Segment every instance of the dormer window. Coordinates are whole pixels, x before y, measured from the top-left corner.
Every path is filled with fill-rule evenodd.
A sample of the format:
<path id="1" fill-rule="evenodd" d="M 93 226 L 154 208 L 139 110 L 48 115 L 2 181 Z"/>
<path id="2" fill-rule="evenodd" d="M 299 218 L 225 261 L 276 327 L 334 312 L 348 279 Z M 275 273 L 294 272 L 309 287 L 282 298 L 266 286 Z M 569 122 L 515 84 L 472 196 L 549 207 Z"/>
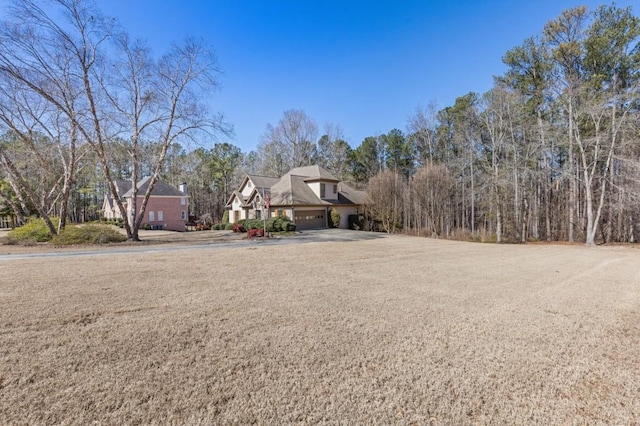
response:
<path id="1" fill-rule="evenodd" d="M 247 186 L 250 190 L 252 188 L 252 184 L 250 180 L 249 182 L 248 180 Z"/>
<path id="2" fill-rule="evenodd" d="M 326 189 L 325 186 L 327 186 L 323 183 L 320 183 L 320 198 L 323 199 L 325 198 L 325 193 Z"/>

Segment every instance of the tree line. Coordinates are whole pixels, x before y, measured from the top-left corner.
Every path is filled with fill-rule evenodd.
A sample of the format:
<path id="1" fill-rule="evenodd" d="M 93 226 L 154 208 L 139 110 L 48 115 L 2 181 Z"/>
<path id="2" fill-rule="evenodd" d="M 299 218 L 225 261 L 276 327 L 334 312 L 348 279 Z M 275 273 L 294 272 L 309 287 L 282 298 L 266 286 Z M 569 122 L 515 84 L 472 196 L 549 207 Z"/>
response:
<path id="1" fill-rule="evenodd" d="M 419 109 L 408 119 L 408 137 L 395 130 L 370 142 L 366 140 L 356 150 L 356 157 L 364 158 L 363 180 L 368 179 L 374 215 L 382 221 L 387 232 L 399 226 L 422 227 L 432 234 L 447 236 L 462 230 L 473 235 L 487 234 L 499 241 L 556 240 L 594 242 L 636 242 L 639 218 L 640 114 L 640 22 L 629 8 L 604 5 L 593 11 L 580 7 L 567 10 L 545 25 L 540 35 L 532 37 L 505 53 L 503 61 L 507 67 L 506 74 L 495 77 L 494 87 L 485 94 L 470 93 L 456 99 L 454 105 L 438 111 L 432 106 Z M 375 176 L 370 175 L 375 168 L 381 171 Z"/>
<path id="2" fill-rule="evenodd" d="M 220 221 L 227 200 L 246 172 L 277 177 L 294 167 L 318 163 L 339 178 L 369 192 L 368 216 L 386 232 L 413 232 L 447 238 L 482 238 L 518 242 L 529 240 L 603 242 L 636 242 L 639 222 L 640 52 L 640 23 L 630 9 L 607 4 L 589 12 L 586 7 L 571 8 L 546 24 L 541 32 L 505 53 L 502 58 L 507 70 L 487 93 L 467 93 L 457 98 L 453 105 L 440 109 L 433 103 L 418 108 L 408 117 L 405 131 L 398 129 L 365 138 L 355 149 L 348 145 L 341 126 L 330 122 L 321 127 L 301 109 L 285 110 L 277 124 L 268 124 L 255 150 L 247 152 L 228 142 L 213 142 L 230 131 L 221 116 L 206 109 L 203 97 L 216 90 L 218 75 L 217 60 L 203 43 L 188 39 L 157 58 L 143 42 L 131 40 L 116 22 L 85 1 L 55 0 L 43 4 L 32 0 L 12 0 L 9 12 L 0 25 L 0 214 L 10 212 L 21 221 L 34 213 L 48 220 L 52 232 L 58 231 L 48 217 L 61 216 L 60 227 L 69 219 L 75 222 L 97 218 L 104 193 L 114 194 L 113 179 L 129 179 L 133 184 L 146 175 L 173 184 L 188 183 L 193 215 L 209 214 Z M 127 219 L 120 204 L 129 238 L 136 239 L 151 188 L 140 206 L 134 206 L 135 217 Z"/>

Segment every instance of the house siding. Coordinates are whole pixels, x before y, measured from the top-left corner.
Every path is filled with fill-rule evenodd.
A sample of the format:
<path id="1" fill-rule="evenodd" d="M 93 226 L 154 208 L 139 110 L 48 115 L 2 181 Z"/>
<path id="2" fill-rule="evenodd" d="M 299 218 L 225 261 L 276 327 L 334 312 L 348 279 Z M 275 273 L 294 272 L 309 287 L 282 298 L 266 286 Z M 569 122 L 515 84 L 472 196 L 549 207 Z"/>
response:
<path id="1" fill-rule="evenodd" d="M 324 200 L 328 200 L 333 201 L 338 199 L 338 193 L 333 189 L 337 186 L 335 182 L 317 181 L 319 182 L 312 182 L 308 183 L 309 188 L 314 192 L 317 197 Z M 325 196 L 321 198 L 321 184 L 325 184 Z"/>
<path id="2" fill-rule="evenodd" d="M 235 197 L 233 202 L 232 203 L 231 214 L 230 212 L 229 219 L 230 223 L 235 223 L 237 219 L 238 220 L 245 219 L 246 217 L 246 213 L 242 207 L 242 205 L 238 197 Z"/>
<path id="3" fill-rule="evenodd" d="M 154 197 L 150 197 L 145 211 L 145 218 L 149 219 L 149 212 L 154 212 L 154 222 L 144 221 L 143 219 L 143 224 L 148 223 L 151 225 L 162 225 L 164 230 L 179 231 L 186 231 L 186 220 L 182 220 L 182 211 L 185 211 L 185 217 L 188 209 L 186 205 L 181 205 L 180 197 L 164 197 L 156 196 Z M 158 215 L 158 211 L 163 211 L 163 220 L 160 222 Z M 139 207 L 142 203 L 143 197 L 137 197 L 137 203 Z"/>
<path id="4" fill-rule="evenodd" d="M 337 207 L 341 215 L 340 228 L 348 228 L 348 216 L 357 213 L 364 196 L 362 191 L 356 191 L 334 177 L 327 171 L 318 166 L 307 166 L 293 169 L 280 178 L 270 177 L 259 177 L 259 188 L 253 187 L 255 182 L 250 175 L 246 176 L 241 185 L 230 198 L 226 207 L 230 210 L 230 222 L 234 223 L 239 219 L 256 217 L 256 208 L 259 208 L 259 193 L 255 193 L 257 189 L 269 194 L 271 199 L 271 207 L 265 216 L 272 217 L 278 214 L 284 214 L 296 222 L 296 217 L 301 221 L 301 225 L 311 227 L 328 226 L 328 210 L 333 206 Z M 244 207 L 245 201 L 251 205 Z"/>
<path id="5" fill-rule="evenodd" d="M 286 215 L 289 219 L 293 219 L 293 210 L 290 208 L 270 208 L 269 213 L 269 217 L 274 217 L 282 215 Z"/>
<path id="6" fill-rule="evenodd" d="M 246 184 L 242 187 L 241 193 L 244 197 L 248 197 L 251 193 L 254 187 L 252 182 L 249 179 Z"/>
<path id="7" fill-rule="evenodd" d="M 336 206 L 335 209 L 339 212 L 340 216 L 340 223 L 339 228 L 344 229 L 348 229 L 348 215 L 354 215 L 359 213 L 358 207 L 348 206 Z"/>

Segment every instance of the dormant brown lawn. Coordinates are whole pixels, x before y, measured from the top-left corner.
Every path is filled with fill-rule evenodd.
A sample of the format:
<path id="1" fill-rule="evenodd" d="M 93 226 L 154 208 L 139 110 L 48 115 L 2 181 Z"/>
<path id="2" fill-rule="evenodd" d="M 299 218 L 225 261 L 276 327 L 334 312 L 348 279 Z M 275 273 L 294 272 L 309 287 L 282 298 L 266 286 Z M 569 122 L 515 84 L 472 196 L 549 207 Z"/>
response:
<path id="1" fill-rule="evenodd" d="M 486 245 L 399 237 L 369 241 L 263 247 L 248 243 L 237 248 L 89 257 L 0 261 L 0 424 L 279 424 L 284 423 L 415 424 L 631 424 L 640 422 L 640 250 L 616 247 Z"/>

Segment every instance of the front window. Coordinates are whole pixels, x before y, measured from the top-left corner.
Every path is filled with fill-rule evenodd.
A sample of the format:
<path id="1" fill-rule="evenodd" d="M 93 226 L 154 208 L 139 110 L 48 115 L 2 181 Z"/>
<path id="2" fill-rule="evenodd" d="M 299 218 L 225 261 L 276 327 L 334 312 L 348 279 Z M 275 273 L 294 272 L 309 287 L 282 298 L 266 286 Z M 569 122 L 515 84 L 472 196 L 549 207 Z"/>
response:
<path id="1" fill-rule="evenodd" d="M 181 197 L 181 205 L 186 205 L 186 199 L 185 197 Z"/>
<path id="2" fill-rule="evenodd" d="M 158 211 L 157 214 L 158 221 L 162 222 L 164 220 L 163 217 L 163 211 Z"/>
<path id="3" fill-rule="evenodd" d="M 325 185 L 324 183 L 320 183 L 320 198 L 323 199 L 325 198 L 325 192 L 326 190 Z"/>
<path id="4" fill-rule="evenodd" d="M 154 211 L 149 211 L 149 222 L 151 222 L 155 221 L 155 216 Z"/>
<path id="5" fill-rule="evenodd" d="M 181 211 L 181 220 L 186 220 L 186 213 L 185 211 Z"/>

